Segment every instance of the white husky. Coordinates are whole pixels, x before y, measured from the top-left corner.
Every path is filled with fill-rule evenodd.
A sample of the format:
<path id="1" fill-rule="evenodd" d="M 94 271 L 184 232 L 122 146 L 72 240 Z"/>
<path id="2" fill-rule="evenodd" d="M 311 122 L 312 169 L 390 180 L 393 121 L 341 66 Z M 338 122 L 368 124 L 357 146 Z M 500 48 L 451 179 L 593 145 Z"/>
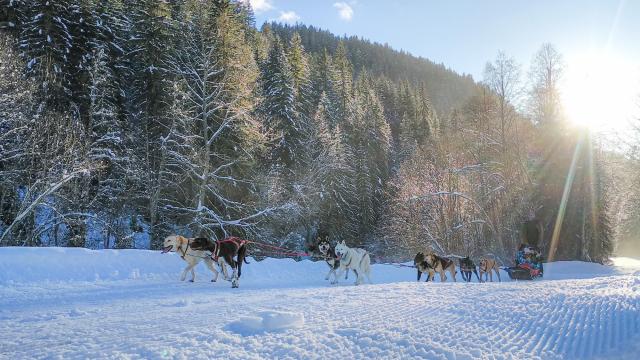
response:
<path id="1" fill-rule="evenodd" d="M 349 269 L 351 269 L 356 273 L 357 277 L 355 285 L 361 285 L 364 281 L 364 275 L 366 275 L 368 283 L 371 283 L 370 272 L 371 272 L 370 261 L 370 256 L 366 250 L 358 248 L 349 248 L 344 241 L 337 243 L 335 248 L 335 252 L 340 261 L 339 274 L 335 277 L 335 281 L 332 283 L 336 283 L 343 273 Z"/>

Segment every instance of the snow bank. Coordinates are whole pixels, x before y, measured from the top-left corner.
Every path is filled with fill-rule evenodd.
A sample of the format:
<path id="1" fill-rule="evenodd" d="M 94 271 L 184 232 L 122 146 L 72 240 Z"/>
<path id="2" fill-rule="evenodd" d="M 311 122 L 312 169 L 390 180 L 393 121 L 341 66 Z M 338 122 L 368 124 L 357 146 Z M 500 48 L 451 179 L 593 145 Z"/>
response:
<path id="1" fill-rule="evenodd" d="M 162 254 L 158 251 L 140 250 L 93 250 L 78 248 L 47 247 L 45 248 L 5 247 L 0 249 L 0 284 L 54 282 L 88 282 L 138 279 L 144 280 L 176 281 L 187 264 L 175 253 Z M 241 286 L 266 287 L 310 286 L 328 283 L 323 279 L 329 269 L 323 261 L 315 261 L 306 260 L 297 262 L 292 259 L 277 259 L 269 258 L 259 261 L 249 258 L 250 264 L 243 264 Z M 372 276 L 374 282 L 412 281 L 415 275 L 413 269 L 376 265 Z M 196 267 L 196 282 L 209 282 L 213 275 L 202 262 Z M 352 284 L 355 280 L 355 274 L 350 272 L 348 280 L 341 279 L 341 283 Z M 375 268 L 381 269 L 376 273 Z"/>
<path id="2" fill-rule="evenodd" d="M 78 248 L 50 248 L 5 247 L 0 249 L 0 284 L 55 282 L 89 282 L 123 280 L 143 280 L 176 281 L 186 264 L 176 253 L 162 254 L 158 251 L 140 250 L 93 250 Z M 324 278 L 328 271 L 327 265 L 322 261 L 315 262 L 308 260 L 297 262 L 292 259 L 278 259 L 268 258 L 259 262 L 250 258 L 243 267 L 241 287 L 266 288 L 309 286 L 327 285 Z M 594 263 L 574 262 L 558 262 L 545 264 L 545 280 L 580 279 L 631 273 L 640 269 L 640 261 L 628 258 L 618 258 L 614 260 L 615 266 L 606 266 Z M 415 281 L 416 275 L 415 269 L 374 263 L 371 276 L 374 283 L 389 283 L 407 281 Z M 196 268 L 196 282 L 209 282 L 212 277 L 211 272 L 201 263 Z M 353 284 L 356 278 L 354 273 L 350 272 L 348 280 L 340 279 L 341 284 Z M 507 273 L 502 272 L 502 281 L 508 281 Z M 457 281 L 461 281 L 459 273 Z"/>
<path id="3" fill-rule="evenodd" d="M 585 279 L 597 277 L 618 275 L 624 272 L 620 269 L 612 266 L 607 266 L 596 263 L 583 262 L 577 261 L 557 261 L 559 262 L 545 263 L 544 266 L 544 279 L 549 280 L 578 279 Z"/>
<path id="4" fill-rule="evenodd" d="M 108 280 L 174 278 L 184 267 L 182 260 L 177 256 L 167 255 L 163 256 L 159 251 L 136 250 L 93 250 L 78 248 L 61 248 L 55 247 L 35 248 L 7 247 L 0 249 L 0 283 L 23 283 L 46 282 L 93 281 Z"/>

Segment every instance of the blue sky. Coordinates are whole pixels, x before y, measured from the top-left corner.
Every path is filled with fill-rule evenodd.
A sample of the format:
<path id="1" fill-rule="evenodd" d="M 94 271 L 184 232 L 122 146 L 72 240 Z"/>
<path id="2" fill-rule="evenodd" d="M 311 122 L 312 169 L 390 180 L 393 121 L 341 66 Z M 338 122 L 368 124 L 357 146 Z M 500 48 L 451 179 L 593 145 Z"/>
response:
<path id="1" fill-rule="evenodd" d="M 265 21 L 276 20 L 293 23 L 298 22 L 315 25 L 337 34 L 357 35 L 381 43 L 387 43 L 394 48 L 407 50 L 411 53 L 444 63 L 458 72 L 470 73 L 477 79 L 481 77 L 485 62 L 493 58 L 500 49 L 513 56 L 523 65 L 528 65 L 532 55 L 543 42 L 551 42 L 567 57 L 593 51 L 601 51 L 609 45 L 609 52 L 640 64 L 640 1 L 553 0 L 519 1 L 514 0 L 400 1 L 360 0 L 355 1 L 291 0 L 251 0 L 255 10 L 258 25 Z"/>
<path id="2" fill-rule="evenodd" d="M 563 97 L 574 117 L 582 119 L 607 112 L 607 120 L 600 116 L 600 127 L 611 128 L 611 109 L 615 109 L 614 121 L 620 123 L 638 118 L 640 87 L 640 1 L 632 0 L 415 0 L 408 1 L 358 0 L 243 0 L 252 2 L 258 27 L 265 21 L 296 22 L 318 26 L 340 35 L 355 35 L 424 57 L 445 65 L 460 73 L 470 74 L 477 80 L 481 80 L 486 62 L 495 58 L 500 49 L 513 58 L 522 66 L 523 79 L 526 75 L 532 56 L 543 43 L 550 42 L 563 54 L 566 69 L 563 81 Z M 606 103 L 595 109 L 584 105 L 604 97 Z M 584 91 L 590 88 L 597 91 Z"/>

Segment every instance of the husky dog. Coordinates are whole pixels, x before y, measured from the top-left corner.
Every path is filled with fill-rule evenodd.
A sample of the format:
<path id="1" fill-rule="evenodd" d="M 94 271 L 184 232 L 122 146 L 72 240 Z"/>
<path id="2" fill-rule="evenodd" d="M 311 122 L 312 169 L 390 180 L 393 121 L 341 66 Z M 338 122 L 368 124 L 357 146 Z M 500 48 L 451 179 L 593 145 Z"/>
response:
<path id="1" fill-rule="evenodd" d="M 337 283 L 339 277 L 341 277 L 343 272 L 347 271 L 349 269 L 353 269 L 357 277 L 355 285 L 363 284 L 364 280 L 364 275 L 366 275 L 368 282 L 371 283 L 370 272 L 371 272 L 370 261 L 370 256 L 366 250 L 358 248 L 349 248 L 344 241 L 338 243 L 335 248 L 335 252 L 340 262 L 340 266 L 334 282 Z"/>
<path id="2" fill-rule="evenodd" d="M 435 275 L 434 269 L 430 267 L 425 260 L 425 254 L 419 251 L 414 258 L 414 265 L 417 269 L 417 281 L 420 281 L 421 277 L 423 273 L 427 273 L 427 277 L 425 281 L 426 282 L 433 279 Z"/>
<path id="3" fill-rule="evenodd" d="M 433 253 L 430 253 L 425 256 L 425 261 L 429 267 L 433 269 L 433 271 L 439 273 L 442 282 L 446 282 L 447 278 L 444 271 L 449 271 L 452 277 L 454 282 L 456 282 L 456 276 L 455 263 L 450 259 L 438 256 Z"/>
<path id="4" fill-rule="evenodd" d="M 490 281 L 493 282 L 493 275 L 492 270 L 496 273 L 499 282 L 501 282 L 499 268 L 495 260 L 493 259 L 484 258 L 480 260 L 480 280 L 482 283 L 482 275 L 485 274 L 485 283 L 490 277 Z"/>
<path id="5" fill-rule="evenodd" d="M 466 282 L 471 282 L 471 272 L 475 273 L 476 277 L 477 277 L 479 282 L 481 282 L 477 272 L 475 263 L 471 260 L 469 256 L 467 256 L 467 257 L 459 259 L 459 265 L 462 277 Z"/>
<path id="6" fill-rule="evenodd" d="M 334 279 L 331 283 L 337 282 L 337 276 L 336 271 L 340 266 L 340 261 L 337 256 L 334 248 L 332 248 L 328 240 L 323 238 L 318 245 L 318 249 L 320 253 L 325 260 L 330 269 L 328 274 L 326 275 L 325 280 L 330 280 L 332 274 Z M 348 274 L 349 272 L 347 268 L 345 279 L 348 279 Z"/>
<path id="7" fill-rule="evenodd" d="M 239 288 L 239 280 L 241 273 L 242 263 L 249 264 L 246 260 L 246 254 L 247 250 L 246 245 L 247 241 L 234 237 L 230 237 L 222 240 L 212 241 L 206 238 L 198 238 L 194 239 L 191 245 L 193 249 L 200 250 L 209 251 L 213 260 L 217 262 L 222 259 L 233 269 L 233 273 L 231 277 L 232 288 Z"/>
<path id="8" fill-rule="evenodd" d="M 190 282 L 195 282 L 195 273 L 194 269 L 196 265 L 203 260 L 205 264 L 214 275 L 214 277 L 210 282 L 217 282 L 219 271 L 214 268 L 214 261 L 209 256 L 208 252 L 200 250 L 193 249 L 192 244 L 194 240 L 193 238 L 188 238 L 178 235 L 170 235 L 165 238 L 163 244 L 162 253 L 173 251 L 177 252 L 187 264 L 181 275 L 180 280 L 184 281 L 188 272 L 191 271 L 191 277 Z M 218 264 L 221 268 L 226 279 L 226 269 L 223 264 Z"/>

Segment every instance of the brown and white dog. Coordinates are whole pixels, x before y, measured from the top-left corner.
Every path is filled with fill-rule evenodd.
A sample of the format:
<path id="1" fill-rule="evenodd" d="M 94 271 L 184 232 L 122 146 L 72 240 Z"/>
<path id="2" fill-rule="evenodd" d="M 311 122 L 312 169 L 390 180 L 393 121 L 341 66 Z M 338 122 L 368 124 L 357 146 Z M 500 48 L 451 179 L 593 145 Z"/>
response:
<path id="1" fill-rule="evenodd" d="M 246 245 L 247 241 L 234 237 L 230 237 L 222 240 L 211 241 L 206 238 L 195 238 L 191 244 L 191 247 L 196 250 L 201 250 L 210 252 L 212 259 L 216 262 L 222 259 L 233 269 L 233 273 L 231 277 L 232 288 L 239 288 L 239 279 L 241 275 L 242 263 L 250 264 L 246 260 L 246 254 L 247 250 Z"/>
<path id="2" fill-rule="evenodd" d="M 214 266 L 214 262 L 207 251 L 197 250 L 192 247 L 193 238 L 188 238 L 178 235 L 170 235 L 165 238 L 163 244 L 162 253 L 174 251 L 179 254 L 184 261 L 187 262 L 187 266 L 183 271 L 179 280 L 184 281 L 188 272 L 191 272 L 191 277 L 190 282 L 195 282 L 195 272 L 194 268 L 202 261 L 204 261 L 206 266 L 213 272 L 214 276 L 211 282 L 216 282 L 218 278 L 219 272 Z M 226 269 L 222 263 L 217 265 L 220 266 L 225 277 L 227 279 Z"/>
<path id="3" fill-rule="evenodd" d="M 485 274 L 485 283 L 490 277 L 490 281 L 493 282 L 493 275 L 492 270 L 496 273 L 499 282 L 501 282 L 499 270 L 497 263 L 494 259 L 484 258 L 480 260 L 479 270 L 480 276 L 480 280 L 482 283 L 483 274 Z"/>
<path id="4" fill-rule="evenodd" d="M 442 282 L 445 282 L 447 279 L 445 271 L 449 271 L 452 277 L 454 282 L 456 282 L 456 268 L 455 263 L 451 260 L 447 258 L 438 256 L 433 253 L 429 253 L 425 255 L 424 260 L 428 266 L 435 272 L 439 273 Z"/>

